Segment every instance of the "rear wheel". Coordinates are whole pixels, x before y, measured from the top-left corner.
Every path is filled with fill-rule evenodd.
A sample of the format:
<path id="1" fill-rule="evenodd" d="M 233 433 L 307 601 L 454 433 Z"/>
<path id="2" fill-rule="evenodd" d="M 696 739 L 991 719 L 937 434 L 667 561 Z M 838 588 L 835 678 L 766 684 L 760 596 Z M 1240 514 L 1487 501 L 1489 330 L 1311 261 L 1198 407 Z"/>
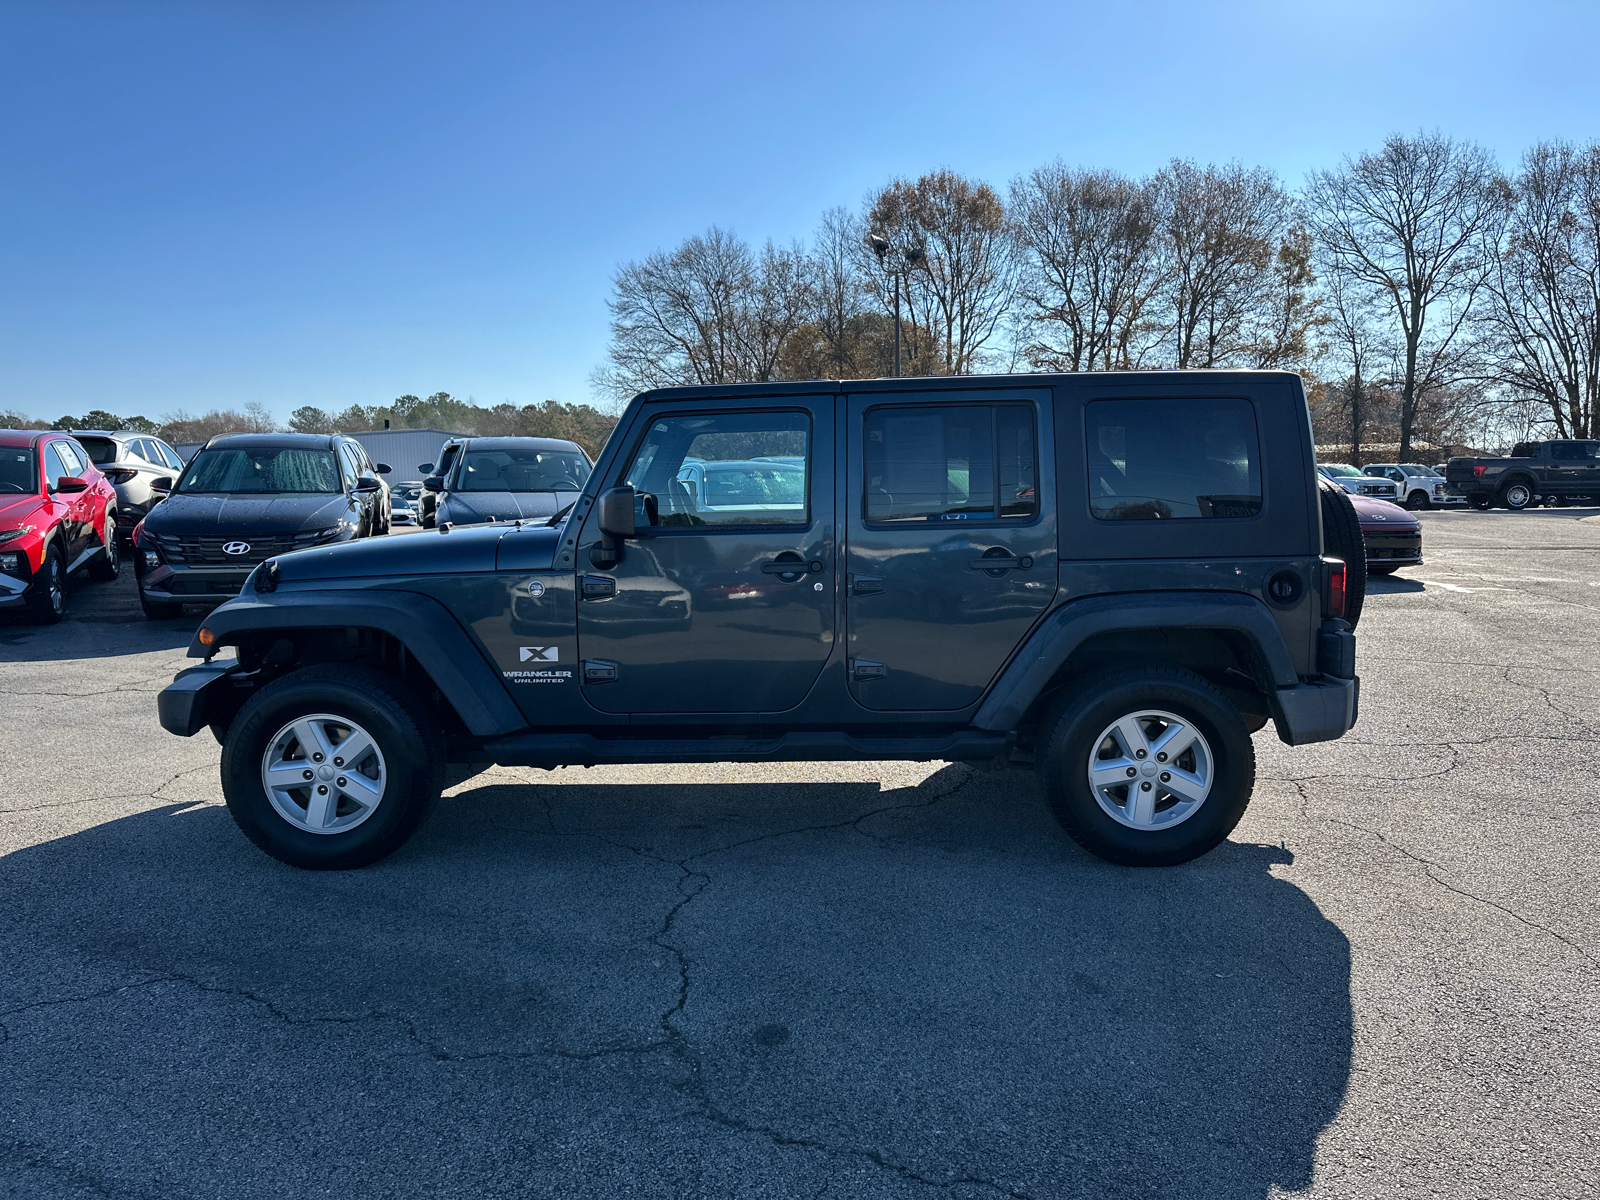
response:
<path id="1" fill-rule="evenodd" d="M 114 512 L 108 511 L 102 533 L 103 553 L 88 566 L 88 573 L 91 579 L 103 582 L 109 582 L 117 579 L 120 571 L 120 540 Z"/>
<path id="2" fill-rule="evenodd" d="M 1330 480 L 1318 479 L 1325 553 L 1342 560 L 1347 564 L 1345 619 L 1353 629 L 1357 626 L 1364 603 L 1367 559 L 1364 540 L 1353 504 L 1348 493 Z"/>
<path id="3" fill-rule="evenodd" d="M 440 794 L 443 781 L 441 734 L 435 718 L 410 689 L 393 678 L 365 668 L 327 664 L 300 669 L 266 686 L 245 705 L 227 731 L 221 762 L 222 785 L 230 812 L 243 832 L 263 851 L 285 863 L 307 869 L 349 869 L 374 863 L 397 850 L 420 826 Z"/>
<path id="4" fill-rule="evenodd" d="M 1040 728 L 1038 770 L 1054 815 L 1079 846 L 1108 861 L 1131 866 L 1172 866 L 1201 856 L 1224 840 L 1242 817 L 1254 787 L 1254 749 L 1241 716 L 1210 683 L 1186 670 L 1150 667 L 1112 676 L 1085 692 L 1068 691 L 1050 710 Z"/>
<path id="5" fill-rule="evenodd" d="M 64 558 L 58 544 L 52 543 L 47 552 L 38 574 L 34 579 L 28 603 L 30 617 L 34 624 L 53 624 L 61 621 L 65 612 L 65 589 L 66 575 Z"/>
<path id="6" fill-rule="evenodd" d="M 1513 511 L 1520 511 L 1534 505 L 1535 497 L 1532 487 L 1527 483 L 1520 481 L 1513 481 L 1502 488 L 1499 494 L 1499 501 L 1502 506 Z"/>

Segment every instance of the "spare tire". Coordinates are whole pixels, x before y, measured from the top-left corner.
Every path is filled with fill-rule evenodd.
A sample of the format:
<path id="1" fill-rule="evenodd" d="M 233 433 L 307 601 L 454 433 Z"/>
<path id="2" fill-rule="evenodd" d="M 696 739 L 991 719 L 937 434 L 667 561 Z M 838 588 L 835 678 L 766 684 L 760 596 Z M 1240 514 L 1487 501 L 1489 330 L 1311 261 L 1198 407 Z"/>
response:
<path id="1" fill-rule="evenodd" d="M 1367 558 L 1358 516 L 1348 493 L 1331 480 L 1318 477 L 1324 554 L 1342 560 L 1347 564 L 1346 583 L 1346 620 L 1352 629 L 1356 627 L 1363 608 L 1367 575 Z"/>

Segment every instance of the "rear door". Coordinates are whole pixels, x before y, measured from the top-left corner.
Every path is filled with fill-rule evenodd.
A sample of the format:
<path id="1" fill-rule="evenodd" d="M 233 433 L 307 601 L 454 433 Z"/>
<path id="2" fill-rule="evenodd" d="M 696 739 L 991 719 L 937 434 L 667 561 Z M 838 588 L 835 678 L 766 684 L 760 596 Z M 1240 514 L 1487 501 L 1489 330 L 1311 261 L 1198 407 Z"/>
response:
<path id="1" fill-rule="evenodd" d="M 847 400 L 847 616 L 851 690 L 861 705 L 875 710 L 935 711 L 959 709 L 975 702 L 1052 600 L 1056 584 L 1056 530 L 1048 449 L 1053 443 L 1048 390 L 854 394 Z"/>
<path id="2" fill-rule="evenodd" d="M 626 482 L 654 499 L 656 523 L 647 525 L 648 501 L 640 501 L 639 538 L 624 542 L 620 561 L 604 571 L 591 567 L 587 549 L 600 538 L 592 509 L 579 540 L 578 629 L 585 697 L 602 712 L 652 715 L 775 712 L 792 708 L 806 697 L 831 652 L 835 636 L 834 397 L 798 396 L 742 406 L 737 400 L 665 402 L 643 410 L 633 446 L 610 485 Z"/>

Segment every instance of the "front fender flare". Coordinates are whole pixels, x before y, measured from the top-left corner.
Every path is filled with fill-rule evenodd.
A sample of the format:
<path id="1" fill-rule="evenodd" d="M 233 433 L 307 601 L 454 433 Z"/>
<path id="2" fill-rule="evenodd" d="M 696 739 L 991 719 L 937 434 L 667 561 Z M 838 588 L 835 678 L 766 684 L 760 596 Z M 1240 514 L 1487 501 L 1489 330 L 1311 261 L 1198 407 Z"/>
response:
<path id="1" fill-rule="evenodd" d="M 396 638 L 410 653 L 475 736 L 497 736 L 525 729 L 526 723 L 484 652 L 445 606 L 433 598 L 419 593 L 365 588 L 345 590 L 280 591 L 257 597 L 232 600 L 212 612 L 202 623 L 216 635 L 212 646 L 236 645 L 238 634 L 316 629 L 363 628 L 378 630 Z M 212 648 L 200 646 L 197 637 L 188 650 L 189 657 L 207 657 Z"/>
<path id="2" fill-rule="evenodd" d="M 1091 597 L 1067 603 L 1038 627 L 1003 672 L 972 721 L 980 729 L 1002 731 L 1014 729 L 1035 700 L 1077 648 L 1092 637 L 1105 633 L 1165 629 L 1202 629 L 1242 634 L 1257 660 L 1247 665 L 1271 703 L 1277 690 L 1301 683 L 1282 635 L 1268 608 L 1253 596 L 1219 591 L 1198 596 L 1192 593 L 1134 593 Z"/>

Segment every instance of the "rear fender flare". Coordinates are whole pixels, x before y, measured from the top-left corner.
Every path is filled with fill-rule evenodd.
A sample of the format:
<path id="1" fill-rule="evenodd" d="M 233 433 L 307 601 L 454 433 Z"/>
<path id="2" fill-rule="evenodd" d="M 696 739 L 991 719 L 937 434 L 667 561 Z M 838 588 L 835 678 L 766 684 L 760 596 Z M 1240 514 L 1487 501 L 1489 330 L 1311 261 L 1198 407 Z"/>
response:
<path id="1" fill-rule="evenodd" d="M 1013 730 L 1074 652 L 1090 639 L 1104 633 L 1181 629 L 1210 630 L 1241 635 L 1255 660 L 1245 664 L 1278 716 L 1275 691 L 1300 684 L 1299 676 L 1276 622 L 1263 602 L 1244 594 L 1220 592 L 1203 595 L 1163 593 L 1136 593 L 1091 597 L 1068 603 L 1036 628 L 994 685 L 972 721 L 976 728 L 1000 731 Z"/>
<path id="2" fill-rule="evenodd" d="M 421 593 L 367 589 L 275 592 L 265 596 L 232 600 L 212 612 L 203 623 L 216 635 L 212 646 L 237 645 L 237 636 L 316 629 L 374 629 L 394 637 L 421 666 L 473 735 L 484 737 L 508 734 L 525 728 L 526 722 L 510 697 L 499 674 L 481 648 L 443 604 Z M 190 657 L 207 657 L 211 650 L 198 644 L 198 634 L 188 651 Z"/>

